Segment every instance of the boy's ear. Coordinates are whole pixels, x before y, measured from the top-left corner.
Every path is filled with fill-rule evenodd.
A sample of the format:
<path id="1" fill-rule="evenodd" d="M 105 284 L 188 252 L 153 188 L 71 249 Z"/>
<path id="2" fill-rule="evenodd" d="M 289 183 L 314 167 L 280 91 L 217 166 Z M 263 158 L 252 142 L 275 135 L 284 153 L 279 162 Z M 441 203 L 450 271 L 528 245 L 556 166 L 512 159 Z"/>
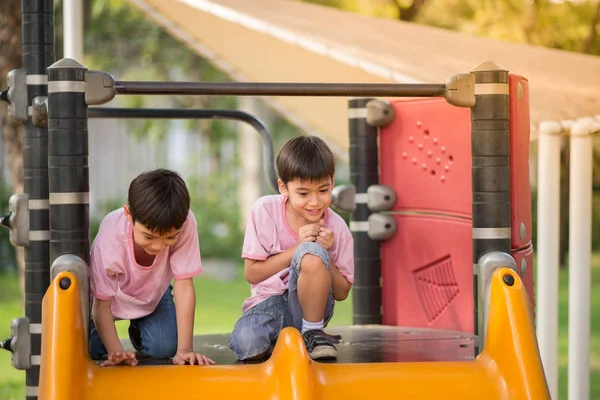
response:
<path id="1" fill-rule="evenodd" d="M 123 206 L 125 215 L 127 219 L 130 223 L 133 223 L 133 219 L 128 205 L 125 205 Z"/>
<path id="2" fill-rule="evenodd" d="M 279 180 L 278 178 L 278 187 L 280 194 L 284 196 L 285 197 L 289 197 L 289 193 L 287 187 L 280 178 Z"/>

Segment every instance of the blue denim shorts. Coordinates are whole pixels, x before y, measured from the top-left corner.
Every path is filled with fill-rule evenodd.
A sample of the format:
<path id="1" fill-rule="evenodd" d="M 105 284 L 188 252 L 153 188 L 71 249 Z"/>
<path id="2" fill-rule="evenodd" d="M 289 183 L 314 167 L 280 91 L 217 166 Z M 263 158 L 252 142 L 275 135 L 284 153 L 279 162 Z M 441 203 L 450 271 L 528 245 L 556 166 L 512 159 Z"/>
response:
<path id="1" fill-rule="evenodd" d="M 229 344 L 238 359 L 243 360 L 263 354 L 269 351 L 276 341 L 281 330 L 286 327 L 294 327 L 301 331 L 302 323 L 302 314 L 297 293 L 297 282 L 300 270 L 300 263 L 304 255 L 311 254 L 319 257 L 330 272 L 330 260 L 328 252 L 321 246 L 314 242 L 306 242 L 298 246 L 291 263 L 287 291 L 280 295 L 272 296 L 250 309 L 245 311 L 242 316 L 237 322 L 230 337 Z M 325 311 L 324 319 L 325 327 L 333 315 L 335 303 L 331 286 L 330 288 Z"/>

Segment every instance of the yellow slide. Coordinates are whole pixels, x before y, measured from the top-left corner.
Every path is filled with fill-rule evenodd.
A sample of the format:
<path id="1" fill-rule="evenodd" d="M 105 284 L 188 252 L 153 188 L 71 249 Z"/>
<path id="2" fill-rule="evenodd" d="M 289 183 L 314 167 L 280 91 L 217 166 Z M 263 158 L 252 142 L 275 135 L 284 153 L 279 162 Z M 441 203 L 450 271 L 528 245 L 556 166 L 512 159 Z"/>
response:
<path id="1" fill-rule="evenodd" d="M 527 293 L 518 275 L 510 269 L 502 268 L 495 272 L 492 280 L 489 320 L 484 350 L 475 360 L 445 362 L 323 363 L 313 362 L 307 354 L 302 337 L 297 330 L 288 327 L 282 331 L 270 359 L 263 364 L 249 365 L 182 366 L 100 367 L 88 357 L 80 303 L 79 284 L 74 274 L 67 272 L 59 273 L 52 282 L 43 300 L 42 364 L 40 373 L 39 396 L 40 400 L 89 400 L 174 399 L 178 400 L 199 399 L 344 399 L 446 399 L 527 400 L 550 399 L 538 349 Z"/>

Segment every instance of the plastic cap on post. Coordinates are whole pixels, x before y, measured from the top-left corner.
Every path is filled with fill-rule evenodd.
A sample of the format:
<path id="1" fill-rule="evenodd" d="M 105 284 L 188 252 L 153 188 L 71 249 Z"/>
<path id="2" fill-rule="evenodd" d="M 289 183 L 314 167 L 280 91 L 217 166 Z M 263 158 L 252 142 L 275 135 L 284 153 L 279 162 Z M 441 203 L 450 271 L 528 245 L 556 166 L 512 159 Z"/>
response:
<path id="1" fill-rule="evenodd" d="M 560 134 L 560 133 L 562 129 L 561 124 L 555 121 L 542 121 L 539 125 L 539 130 L 538 130 L 540 135 L 555 135 Z"/>
<path id="2" fill-rule="evenodd" d="M 561 121 L 561 127 L 566 130 L 570 130 L 573 125 L 575 122 L 574 120 L 570 119 L 569 120 L 565 120 Z"/>
<path id="3" fill-rule="evenodd" d="M 48 69 L 61 69 L 65 68 L 80 69 L 86 69 L 86 67 L 85 67 L 77 61 L 73 59 L 69 58 L 64 58 L 62 59 L 57 61 L 48 67 Z"/>
<path id="4" fill-rule="evenodd" d="M 580 118 L 572 125 L 570 133 L 573 136 L 585 136 L 589 135 L 593 132 L 593 128 L 594 122 L 592 118 Z"/>
<path id="5" fill-rule="evenodd" d="M 486 61 L 476 67 L 471 71 L 474 72 L 495 71 L 508 71 L 508 70 L 499 64 L 495 62 L 491 61 Z"/>

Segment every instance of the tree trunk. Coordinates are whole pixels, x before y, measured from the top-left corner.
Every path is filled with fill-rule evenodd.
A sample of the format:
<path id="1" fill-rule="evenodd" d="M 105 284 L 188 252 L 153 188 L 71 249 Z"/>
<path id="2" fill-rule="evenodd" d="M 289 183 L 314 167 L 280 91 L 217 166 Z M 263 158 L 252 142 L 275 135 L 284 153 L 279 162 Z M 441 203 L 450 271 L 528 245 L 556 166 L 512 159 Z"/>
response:
<path id="1" fill-rule="evenodd" d="M 534 42 L 534 33 L 536 33 L 538 29 L 539 24 L 540 12 L 541 7 L 540 0 L 534 0 L 530 7 L 530 10 L 528 18 L 524 28 L 524 33 L 528 43 L 533 44 Z"/>
<path id="2" fill-rule="evenodd" d="M 590 25 L 590 30 L 588 35 L 582 46 L 582 52 L 586 53 L 590 53 L 593 45 L 597 37 L 597 31 L 596 26 L 600 21 L 600 0 L 597 4 L 595 14 L 592 21 Z"/>
<path id="3" fill-rule="evenodd" d="M 7 86 L 7 75 L 10 70 L 20 68 L 22 63 L 21 32 L 21 0 L 2 0 L 3 10 L 0 16 L 0 90 L 4 90 Z M 23 193 L 23 157 L 22 124 L 14 121 L 8 115 L 8 108 L 5 102 L 0 107 L 0 116 L 4 147 L 4 154 L 8 160 L 12 193 Z M 22 293 L 24 293 L 24 251 L 20 246 L 17 250 L 17 262 L 19 269 L 19 279 Z"/>
<path id="4" fill-rule="evenodd" d="M 393 3 L 397 7 L 398 11 L 398 19 L 404 21 L 410 22 L 415 20 L 419 13 L 419 12 L 426 2 L 426 0 L 413 0 L 410 6 L 406 7 L 402 6 L 398 1 L 399 0 L 394 0 Z"/>

